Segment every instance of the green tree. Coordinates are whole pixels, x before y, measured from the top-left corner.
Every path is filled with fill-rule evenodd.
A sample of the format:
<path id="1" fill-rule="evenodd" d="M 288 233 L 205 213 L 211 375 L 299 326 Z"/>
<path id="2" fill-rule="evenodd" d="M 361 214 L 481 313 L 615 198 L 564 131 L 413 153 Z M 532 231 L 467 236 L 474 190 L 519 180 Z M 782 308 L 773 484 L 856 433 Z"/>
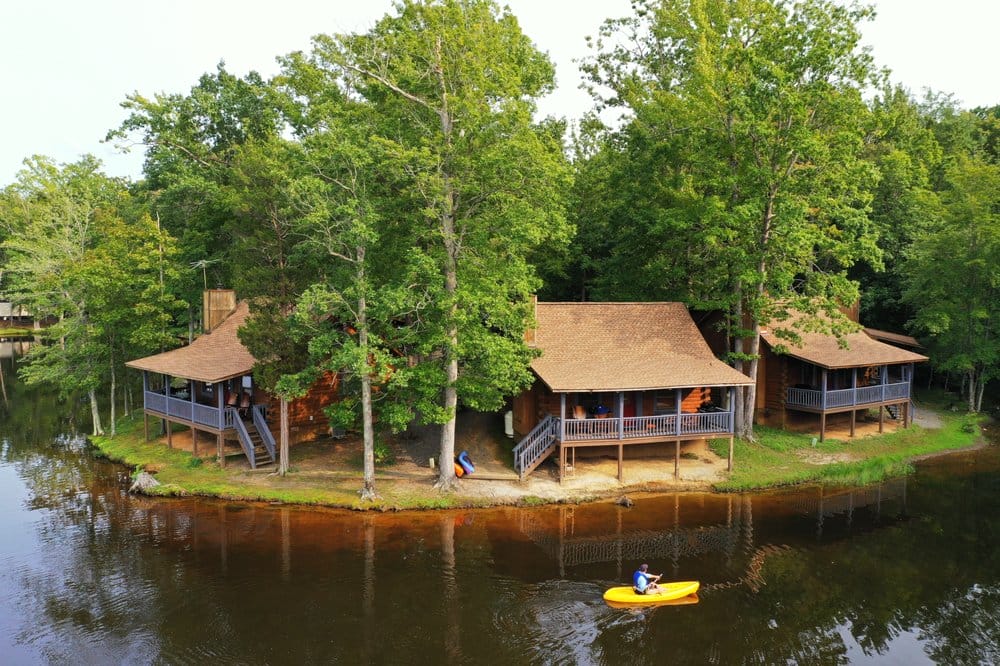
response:
<path id="1" fill-rule="evenodd" d="M 15 225 L 22 230 L 4 241 L 12 294 L 39 318 L 51 317 L 57 321 L 45 333 L 53 344 L 34 346 L 21 373 L 29 383 L 52 383 L 63 393 L 85 390 L 90 398 L 94 434 L 104 433 L 97 400 L 97 390 L 110 382 L 113 427 L 117 381 L 125 359 L 160 348 L 169 340 L 167 325 L 178 303 L 166 287 L 165 280 L 171 278 L 171 241 L 146 215 L 130 220 L 124 215 L 136 213 L 123 182 L 101 175 L 99 162 L 88 156 L 73 164 L 58 165 L 45 158 L 32 158 L 5 196 L 20 198 L 19 212 L 24 218 Z"/>
<path id="2" fill-rule="evenodd" d="M 904 269 L 907 280 L 904 296 L 914 309 L 913 330 L 928 336 L 935 365 L 943 370 L 959 372 L 965 377 L 969 411 L 974 412 L 981 410 L 983 393 L 987 383 L 1000 375 L 1000 197 L 1000 166 L 963 156 L 948 173 L 948 186 L 942 194 L 944 214 L 931 219 L 918 233 L 909 251 Z"/>
<path id="3" fill-rule="evenodd" d="M 396 224 L 419 231 L 405 234 L 439 272 L 435 283 L 428 285 L 434 306 L 420 315 L 421 353 L 432 368 L 425 376 L 436 377 L 429 396 L 440 400 L 435 407 L 429 399 L 418 400 L 422 417 L 442 423 L 439 488 L 452 485 L 456 411 L 459 401 L 476 409 L 498 409 L 506 396 L 530 384 L 529 351 L 522 337 L 531 317 L 527 299 L 540 285 L 528 257 L 539 248 L 564 244 L 570 232 L 562 210 L 570 176 L 559 140 L 549 126 L 533 124 L 534 99 L 553 88 L 553 66 L 522 32 L 514 16 L 487 0 L 443 0 L 434 2 L 400 1 L 396 14 L 383 18 L 368 33 L 315 38 L 314 59 L 340 73 L 347 94 L 370 104 L 379 123 L 371 139 L 383 143 L 392 159 L 381 168 L 403 174 L 407 180 L 393 209 Z"/>
<path id="4" fill-rule="evenodd" d="M 868 111 L 860 92 L 878 79 L 869 54 L 860 48 L 857 24 L 872 15 L 868 8 L 816 0 L 793 3 L 770 0 L 731 2 L 638 0 L 632 17 L 606 22 L 597 44 L 598 54 L 584 65 L 600 108 L 619 108 L 626 113 L 620 139 L 629 155 L 639 153 L 651 171 L 637 189 L 653 178 L 659 191 L 642 214 L 664 231 L 656 232 L 668 279 L 677 273 L 677 257 L 683 257 L 689 304 L 726 309 L 734 339 L 733 360 L 755 381 L 757 376 L 761 326 L 792 306 L 811 312 L 826 310 L 837 320 L 836 304 L 855 300 L 858 289 L 844 272 L 859 260 L 880 263 L 876 232 L 867 214 L 877 174 L 864 156 Z M 751 385 L 738 406 L 738 433 L 751 437 L 756 388 Z M 638 245 L 642 232 L 631 240 Z"/>

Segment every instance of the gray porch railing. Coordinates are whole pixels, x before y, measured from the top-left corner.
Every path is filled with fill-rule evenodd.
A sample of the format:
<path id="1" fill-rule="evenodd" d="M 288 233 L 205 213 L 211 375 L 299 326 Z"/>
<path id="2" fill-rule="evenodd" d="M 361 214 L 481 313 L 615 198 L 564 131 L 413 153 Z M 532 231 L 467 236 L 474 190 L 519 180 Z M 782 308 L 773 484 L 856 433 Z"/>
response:
<path id="1" fill-rule="evenodd" d="M 233 422 L 242 448 L 249 462 L 251 469 L 256 469 L 256 464 L 254 446 L 244 422 L 239 417 L 236 409 L 231 407 L 226 410 L 233 413 Z"/>
<path id="2" fill-rule="evenodd" d="M 559 428 L 559 418 L 548 415 L 516 445 L 513 451 L 515 471 L 523 478 L 524 472 L 539 459 L 558 438 Z"/>
<path id="3" fill-rule="evenodd" d="M 252 408 L 252 414 L 253 422 L 264 443 L 270 455 L 272 460 L 277 460 L 275 441 L 267 423 L 265 407 L 262 405 L 254 405 Z"/>
<path id="4" fill-rule="evenodd" d="M 197 403 L 193 403 L 188 399 L 184 399 L 168 396 L 155 391 L 144 391 L 144 406 L 146 410 L 169 417 L 175 417 L 193 423 L 220 429 L 233 429 L 233 416 L 227 411 L 221 412 L 218 408 Z"/>
<path id="5" fill-rule="evenodd" d="M 861 407 L 871 404 L 875 404 L 889 400 L 902 400 L 910 397 L 910 385 L 907 381 L 889 384 L 881 384 L 848 389 L 830 390 L 826 392 L 825 408 L 829 409 L 846 407 L 854 405 Z M 814 409 L 824 409 L 823 391 L 819 390 L 796 388 L 788 388 L 786 395 L 786 407 L 804 407 Z"/>
<path id="6" fill-rule="evenodd" d="M 614 440 L 619 439 L 625 440 L 655 437 L 672 437 L 703 434 L 726 434 L 732 432 L 732 420 L 730 411 L 686 413 L 680 415 L 679 428 L 677 414 L 668 414 L 655 416 L 594 419 L 569 419 L 565 421 L 564 441 Z"/>

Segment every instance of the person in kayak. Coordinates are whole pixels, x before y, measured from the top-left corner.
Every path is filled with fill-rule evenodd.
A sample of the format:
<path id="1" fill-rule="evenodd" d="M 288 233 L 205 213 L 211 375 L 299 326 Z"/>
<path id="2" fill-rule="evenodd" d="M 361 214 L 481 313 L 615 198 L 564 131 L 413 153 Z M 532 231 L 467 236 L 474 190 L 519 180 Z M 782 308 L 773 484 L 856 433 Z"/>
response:
<path id="1" fill-rule="evenodd" d="M 633 588 L 636 593 L 642 595 L 659 593 L 661 589 L 657 583 L 663 574 L 656 575 L 648 573 L 648 564 L 643 563 L 633 575 Z"/>

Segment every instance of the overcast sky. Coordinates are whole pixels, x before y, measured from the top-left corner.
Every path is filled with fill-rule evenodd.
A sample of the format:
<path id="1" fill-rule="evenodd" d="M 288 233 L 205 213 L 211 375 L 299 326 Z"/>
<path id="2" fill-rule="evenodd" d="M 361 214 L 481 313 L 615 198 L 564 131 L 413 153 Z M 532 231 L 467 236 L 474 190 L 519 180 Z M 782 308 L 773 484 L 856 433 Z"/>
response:
<path id="1" fill-rule="evenodd" d="M 201 74 L 213 70 L 221 59 L 239 76 L 254 68 L 266 76 L 276 73 L 275 56 L 309 48 L 310 37 L 316 33 L 364 30 L 391 8 L 391 0 L 175 0 L 166 3 L 143 0 L 4 0 L 0 14 L 0 55 L 5 93 L 0 109 L 0 187 L 12 181 L 24 158 L 39 153 L 67 163 L 88 152 L 102 159 L 109 175 L 140 176 L 141 150 L 125 156 L 100 140 L 125 117 L 120 104 L 129 93 L 188 92 Z M 1000 3 L 989 0 L 877 0 L 878 19 L 864 26 L 865 42 L 871 45 L 877 62 L 893 71 L 893 80 L 920 94 L 924 88 L 953 94 L 967 107 L 1000 104 L 1000 79 L 994 70 L 1000 56 L 1000 43 L 995 34 L 1000 21 Z M 594 34 L 604 18 L 628 14 L 629 0 L 507 0 L 526 33 L 557 63 L 558 90 L 540 103 L 542 113 L 578 118 L 591 102 L 579 88 L 580 76 L 573 60 L 588 54 L 583 37 Z"/>

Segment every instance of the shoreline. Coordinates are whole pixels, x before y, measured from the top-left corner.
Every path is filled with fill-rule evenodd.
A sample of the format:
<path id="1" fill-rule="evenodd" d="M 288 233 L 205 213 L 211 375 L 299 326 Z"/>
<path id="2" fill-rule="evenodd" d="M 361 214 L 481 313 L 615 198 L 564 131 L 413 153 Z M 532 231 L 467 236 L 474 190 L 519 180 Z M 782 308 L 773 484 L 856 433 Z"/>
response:
<path id="1" fill-rule="evenodd" d="M 442 492 L 433 488 L 436 472 L 406 461 L 376 468 L 375 486 L 379 496 L 375 501 L 360 500 L 361 473 L 350 460 L 337 469 L 297 469 L 294 446 L 290 473 L 283 478 L 271 470 L 251 470 L 231 465 L 227 468 L 156 441 L 144 443 L 134 421 L 123 420 L 117 436 L 87 437 L 100 457 L 116 462 L 151 474 L 158 484 L 139 492 L 152 497 L 202 497 L 234 502 L 263 502 L 364 511 L 394 511 L 578 504 L 612 501 L 629 495 L 673 492 L 721 494 L 767 490 L 809 484 L 860 486 L 912 473 L 912 463 L 938 456 L 976 450 L 991 445 L 979 425 L 979 419 L 939 412 L 941 428 L 929 429 L 920 427 L 844 442 L 829 440 L 818 447 L 811 445 L 811 436 L 760 428 L 757 442 L 739 441 L 734 472 L 726 474 L 709 452 L 699 460 L 687 463 L 677 481 L 664 473 L 668 466 L 661 461 L 634 462 L 624 484 L 599 469 L 600 461 L 585 464 L 592 467 L 560 485 L 552 470 L 538 471 L 523 482 L 515 480 L 459 479 L 454 490 Z"/>

